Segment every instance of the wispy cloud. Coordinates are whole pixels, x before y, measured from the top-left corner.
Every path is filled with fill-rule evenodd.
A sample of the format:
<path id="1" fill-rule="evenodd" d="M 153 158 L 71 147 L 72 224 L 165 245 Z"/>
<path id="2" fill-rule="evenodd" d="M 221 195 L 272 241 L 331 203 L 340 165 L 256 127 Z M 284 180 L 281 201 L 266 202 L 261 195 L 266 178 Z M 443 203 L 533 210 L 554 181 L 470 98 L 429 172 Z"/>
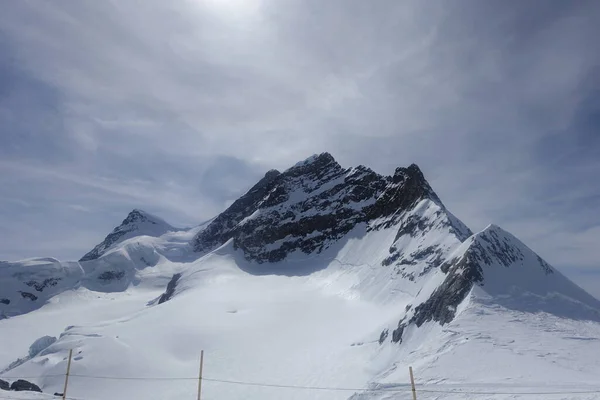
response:
<path id="1" fill-rule="evenodd" d="M 456 2 L 273 1 L 83 1 L 31 2 L 26 0 L 4 4 L 0 19 L 0 50 L 6 55 L 0 65 L 1 196 L 5 234 L 23 237 L 19 218 L 36 215 L 26 204 L 44 208 L 43 218 L 29 221 L 43 231 L 61 221 L 87 221 L 84 227 L 99 238 L 132 207 L 146 207 L 174 223 L 197 222 L 217 212 L 272 167 L 283 168 L 312 153 L 328 150 L 344 165 L 366 164 L 387 174 L 397 166 L 418 162 L 448 207 L 477 231 L 492 221 L 509 229 L 558 267 L 597 269 L 599 254 L 593 243 L 600 232 L 600 188 L 594 184 L 600 171 L 600 53 L 596 46 L 600 4 L 594 1 Z M 76 223 L 53 236 L 67 238 L 83 225 Z M 31 244 L 31 256 L 47 249 L 42 240 Z M 63 250 L 56 240 L 56 257 L 72 257 L 74 250 Z M 17 255 L 4 243 L 0 253 Z M 80 243 L 81 253 L 97 242 Z M 76 204 L 91 210 L 85 214 L 72 206 Z"/>

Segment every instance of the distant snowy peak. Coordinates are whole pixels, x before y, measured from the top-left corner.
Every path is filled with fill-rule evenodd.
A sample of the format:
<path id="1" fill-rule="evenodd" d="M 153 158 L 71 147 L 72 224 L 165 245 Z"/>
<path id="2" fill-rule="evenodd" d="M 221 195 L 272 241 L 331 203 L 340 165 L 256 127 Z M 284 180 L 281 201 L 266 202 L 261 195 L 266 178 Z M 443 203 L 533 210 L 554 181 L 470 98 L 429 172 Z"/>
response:
<path id="1" fill-rule="evenodd" d="M 139 209 L 133 209 L 119 226 L 114 229 L 101 243 L 96 246 L 79 260 L 81 262 L 93 260 L 98 258 L 114 245 L 132 237 L 144 235 L 158 237 L 170 231 L 174 231 L 178 230 L 160 218 Z"/>
<path id="2" fill-rule="evenodd" d="M 305 253 L 320 252 L 342 237 L 360 223 L 367 224 L 369 231 L 396 226 L 421 200 L 427 199 L 439 205 L 444 213 L 443 206 L 418 167 L 414 164 L 406 168 L 397 168 L 393 176 L 381 176 L 365 166 L 343 169 L 328 152 L 308 158 L 283 172 L 270 171 L 258 183 L 220 215 L 204 230 L 193 239 L 193 247 L 198 252 L 207 252 L 233 239 L 234 247 L 242 249 L 249 260 L 260 262 L 276 262 L 285 259 L 288 254 L 298 251 Z M 471 232 L 456 219 L 452 219 L 464 240 Z"/>
<path id="3" fill-rule="evenodd" d="M 53 258 L 37 258 L 11 262 L 0 262 L 0 319 L 23 314 L 40 308 L 53 297 L 63 292 L 82 287 L 91 290 L 101 292 L 118 292 L 126 290 L 131 284 L 140 285 L 149 281 L 143 281 L 146 268 L 154 267 L 166 256 L 176 258 L 186 254 L 192 236 L 202 225 L 192 231 L 178 230 L 159 218 L 140 210 L 133 210 L 125 219 L 106 239 L 83 258 L 81 262 L 61 262 Z M 168 275 L 164 276 L 155 272 L 150 272 L 149 285 L 157 278 L 159 282 Z"/>

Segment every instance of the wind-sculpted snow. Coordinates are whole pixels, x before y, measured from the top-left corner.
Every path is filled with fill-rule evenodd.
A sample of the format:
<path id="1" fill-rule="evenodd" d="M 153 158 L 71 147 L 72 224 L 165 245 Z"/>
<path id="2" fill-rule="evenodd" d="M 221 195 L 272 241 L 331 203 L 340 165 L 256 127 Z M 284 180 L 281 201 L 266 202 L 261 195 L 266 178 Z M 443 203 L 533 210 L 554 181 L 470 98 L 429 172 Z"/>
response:
<path id="1" fill-rule="evenodd" d="M 0 373 L 5 373 L 10 370 L 16 368 L 21 365 L 35 357 L 54 343 L 56 342 L 57 338 L 50 336 L 44 336 L 39 338 L 32 343 L 29 348 L 28 354 L 22 358 L 19 358 L 8 365 L 4 370 L 0 370 Z"/>

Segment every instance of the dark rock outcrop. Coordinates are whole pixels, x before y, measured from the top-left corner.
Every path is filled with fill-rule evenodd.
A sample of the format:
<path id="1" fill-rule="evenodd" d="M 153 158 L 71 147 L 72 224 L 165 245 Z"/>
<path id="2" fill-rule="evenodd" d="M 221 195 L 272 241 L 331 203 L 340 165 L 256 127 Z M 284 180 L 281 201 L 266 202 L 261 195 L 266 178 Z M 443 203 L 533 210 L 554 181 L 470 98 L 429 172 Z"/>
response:
<path id="1" fill-rule="evenodd" d="M 231 239 L 235 248 L 242 249 L 247 259 L 261 263 L 282 261 L 289 253 L 300 250 L 305 253 L 320 252 L 361 223 L 365 223 L 370 231 L 393 226 L 403 217 L 403 211 L 408 211 L 423 198 L 442 204 L 427 182 L 419 168 L 414 164 L 406 168 L 397 168 L 393 176 L 382 176 L 363 166 L 346 169 L 342 168 L 329 153 L 323 153 L 298 164 L 282 173 L 271 171 L 243 196 L 235 202 L 194 238 L 193 245 L 196 252 L 209 251 Z M 407 232 L 417 228 L 407 227 Z"/>
<path id="2" fill-rule="evenodd" d="M 443 325 L 453 320 L 458 306 L 465 298 L 475 283 L 483 282 L 483 272 L 479 263 L 484 262 L 486 256 L 484 252 L 479 252 L 475 250 L 469 251 L 460 259 L 456 260 L 452 260 L 441 265 L 440 269 L 447 274 L 446 278 L 443 282 L 432 294 L 426 301 L 415 308 L 414 314 L 409 322 L 414 323 L 419 327 L 424 323 L 432 320 L 438 322 Z"/>
<path id="3" fill-rule="evenodd" d="M 406 325 L 403 320 L 401 320 L 397 328 L 392 333 L 392 342 L 401 344 L 402 342 L 402 337 L 404 330 L 406 327 Z"/>
<path id="4" fill-rule="evenodd" d="M 103 271 L 98 277 L 99 280 L 106 282 L 108 282 L 121 279 L 125 276 L 125 272 L 123 271 Z"/>
<path id="5" fill-rule="evenodd" d="M 277 170 L 271 170 L 255 185 L 245 194 L 237 200 L 226 210 L 214 219 L 194 240 L 195 251 L 201 251 L 212 248 L 225 242 L 231 238 L 235 227 L 246 217 L 251 214 L 259 207 L 260 203 L 267 195 L 271 189 L 273 183 L 280 174 Z"/>
<path id="6" fill-rule="evenodd" d="M 379 340 L 378 339 L 379 344 L 382 344 L 386 339 L 388 337 L 389 331 L 390 330 L 386 329 L 381 332 Z"/>
<path id="7" fill-rule="evenodd" d="M 404 317 L 399 323 L 398 328 L 394 333 L 392 341 L 400 343 L 403 330 L 412 323 L 418 327 L 429 321 L 434 321 L 442 325 L 451 322 L 455 317 L 458 306 L 463 302 L 470 292 L 474 285 L 486 287 L 484 276 L 484 268 L 525 268 L 522 264 L 526 258 L 524 245 L 516 243 L 508 237 L 506 232 L 494 225 L 490 226 L 470 239 L 469 245 L 462 254 L 454 258 L 441 262 L 439 269 L 447 275 L 444 280 L 423 303 L 416 306 L 407 324 Z M 538 265 L 530 265 L 534 269 L 539 266 L 543 273 L 540 277 L 554 274 L 554 270 L 541 257 L 534 255 Z"/>
<path id="8" fill-rule="evenodd" d="M 10 386 L 10 390 L 15 391 L 29 391 L 42 392 L 42 390 L 36 385 L 28 381 L 21 379 L 18 380 L 13 382 Z"/>
<path id="9" fill-rule="evenodd" d="M 10 304 L 10 300 L 5 298 L 1 298 L 3 299 L 0 299 L 0 304 L 10 305 L 8 304 Z"/>
<path id="10" fill-rule="evenodd" d="M 0 380 L 0 390 L 9 390 L 10 388 L 10 384 L 8 382 L 1 379 Z"/>
<path id="11" fill-rule="evenodd" d="M 31 293 L 27 292 L 19 291 L 22 297 L 28 299 L 32 301 L 36 301 L 38 298 L 38 297 Z"/>
<path id="12" fill-rule="evenodd" d="M 392 341 L 396 343 L 402 343 L 402 335 L 404 331 L 410 324 L 414 324 L 418 327 L 429 321 L 435 321 L 443 325 L 450 322 L 454 319 L 458 305 L 464 300 L 475 283 L 483 282 L 483 272 L 481 268 L 481 263 L 490 264 L 491 260 L 482 247 L 474 242 L 462 257 L 449 260 L 441 264 L 439 268 L 446 274 L 445 280 L 433 292 L 426 301 L 416 306 L 410 319 L 406 323 L 404 318 L 400 321 L 397 328 L 393 333 Z"/>
<path id="13" fill-rule="evenodd" d="M 176 285 L 181 276 L 181 273 L 175 273 L 172 278 L 167 285 L 166 291 L 159 297 L 158 304 L 161 304 L 171 299 L 175 291 Z"/>
<path id="14" fill-rule="evenodd" d="M 40 282 L 39 281 L 31 280 L 25 283 L 28 287 L 33 287 L 36 291 L 41 292 L 47 287 L 52 287 L 56 286 L 61 279 L 59 278 L 47 278 Z"/>

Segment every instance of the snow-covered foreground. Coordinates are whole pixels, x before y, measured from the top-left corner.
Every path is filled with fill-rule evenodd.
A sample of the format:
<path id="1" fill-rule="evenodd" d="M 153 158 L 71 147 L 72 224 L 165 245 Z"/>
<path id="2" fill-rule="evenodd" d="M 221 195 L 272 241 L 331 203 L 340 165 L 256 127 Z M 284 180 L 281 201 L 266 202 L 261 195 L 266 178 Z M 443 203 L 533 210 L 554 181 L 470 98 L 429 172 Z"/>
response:
<path id="1" fill-rule="evenodd" d="M 600 399 L 600 386 L 597 380 L 600 362 L 597 356 L 600 349 L 600 325 L 594 322 L 569 320 L 544 313 L 533 314 L 508 309 L 473 298 L 458 317 L 446 326 L 431 325 L 414 333 L 409 339 L 409 347 L 383 346 L 372 363 L 381 363 L 383 372 L 374 379 L 387 388 L 395 389 L 397 382 L 404 383 L 408 380 L 407 366 L 412 365 L 415 371 L 419 398 L 448 399 L 525 399 L 529 398 L 542 399 Z M 408 398 L 397 395 L 381 394 L 363 394 L 353 399 L 369 399 Z M 439 391 L 446 392 L 456 391 L 477 392 L 472 394 L 435 393 Z M 516 393 L 520 394 L 488 395 L 481 393 Z M 519 393 L 545 393 L 526 395 Z M 395 364 L 395 368 L 388 368 L 390 364 Z"/>
<path id="2" fill-rule="evenodd" d="M 158 306 L 145 306 L 161 292 L 133 289 L 123 293 L 98 296 L 84 289 L 59 295 L 52 303 L 32 313 L 2 321 L 2 335 L 8 339 L 1 353 L 3 365 L 23 355 L 33 340 L 42 335 L 60 335 L 66 325 L 76 325 L 63 333 L 63 338 L 51 347 L 51 352 L 9 372 L 6 376 L 22 377 L 41 376 L 40 384 L 47 393 L 62 391 L 63 377 L 48 376 L 64 373 L 66 365 L 64 359 L 68 349 L 74 348 L 73 374 L 126 377 L 196 377 L 200 350 L 205 349 L 205 376 L 209 378 L 317 386 L 362 386 L 370 377 L 364 363 L 372 349 L 372 344 L 357 345 L 356 341 L 376 340 L 380 323 L 395 316 L 395 307 L 380 307 L 375 304 L 329 293 L 320 281 L 305 277 L 253 276 L 241 271 L 230 257 L 215 256 L 200 264 L 194 276 L 201 284 Z M 73 377 L 68 394 L 74 397 L 97 398 L 192 398 L 196 391 L 197 382 L 193 380 L 169 381 L 108 381 Z M 277 391 L 207 382 L 205 386 L 205 398 L 237 398 L 254 394 L 260 397 L 282 395 Z M 307 393 L 293 392 L 287 398 L 303 398 Z M 321 393 L 319 398 L 331 398 L 331 393 Z M 334 398 L 345 398 L 341 392 Z"/>

